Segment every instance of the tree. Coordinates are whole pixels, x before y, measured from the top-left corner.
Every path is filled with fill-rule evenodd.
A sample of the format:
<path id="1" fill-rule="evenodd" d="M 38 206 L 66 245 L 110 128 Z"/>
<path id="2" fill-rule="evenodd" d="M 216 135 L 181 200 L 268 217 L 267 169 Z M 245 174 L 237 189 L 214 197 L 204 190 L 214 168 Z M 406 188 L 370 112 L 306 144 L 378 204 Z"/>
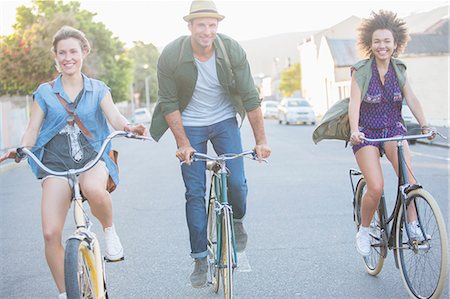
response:
<path id="1" fill-rule="evenodd" d="M 145 86 L 145 81 L 148 80 L 150 101 L 155 102 L 157 98 L 157 78 L 156 71 L 157 61 L 159 57 L 159 52 L 157 48 L 152 44 L 146 44 L 141 41 L 136 41 L 128 53 L 129 58 L 133 61 L 134 67 L 134 90 L 140 94 L 140 102 L 142 103 L 146 101 Z"/>
<path id="2" fill-rule="evenodd" d="M 132 78 L 132 63 L 127 56 L 124 43 L 113 36 L 111 31 L 107 29 L 103 23 L 93 21 L 95 14 L 80 8 L 80 3 L 74 1 L 66 3 L 60 0 L 56 1 L 32 0 L 32 7 L 20 6 L 16 12 L 16 22 L 14 26 L 14 33 L 8 36 L 0 36 L 0 95 L 7 94 L 29 94 L 36 89 L 39 84 L 54 79 L 57 74 L 52 54 L 50 50 L 53 37 L 57 30 L 64 25 L 72 26 L 84 32 L 91 44 L 93 50 L 84 62 L 83 71 L 87 75 L 101 80 L 111 87 L 111 92 L 115 101 L 129 100 L 129 88 Z"/>
<path id="3" fill-rule="evenodd" d="M 286 69 L 281 73 L 280 83 L 278 88 L 282 94 L 283 96 L 287 97 L 292 96 L 292 95 L 295 91 L 299 91 L 301 90 L 301 86 L 300 84 L 301 80 L 300 65 L 301 64 L 297 63 Z"/>

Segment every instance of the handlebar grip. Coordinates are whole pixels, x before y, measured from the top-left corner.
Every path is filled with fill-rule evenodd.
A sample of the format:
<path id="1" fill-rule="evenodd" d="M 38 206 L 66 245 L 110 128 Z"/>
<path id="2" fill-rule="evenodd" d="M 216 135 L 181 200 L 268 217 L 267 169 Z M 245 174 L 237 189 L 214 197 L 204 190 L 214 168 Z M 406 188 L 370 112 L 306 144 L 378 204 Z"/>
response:
<path id="1" fill-rule="evenodd" d="M 23 147 L 20 147 L 16 149 L 16 159 L 22 160 L 22 159 L 26 157 L 26 155 L 23 151 Z"/>

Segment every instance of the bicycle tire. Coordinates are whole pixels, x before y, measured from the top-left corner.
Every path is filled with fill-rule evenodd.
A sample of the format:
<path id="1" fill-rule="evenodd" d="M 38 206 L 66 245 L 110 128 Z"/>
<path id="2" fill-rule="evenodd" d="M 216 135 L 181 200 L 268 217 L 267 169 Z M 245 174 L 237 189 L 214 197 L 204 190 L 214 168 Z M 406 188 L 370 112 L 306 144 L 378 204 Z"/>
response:
<path id="1" fill-rule="evenodd" d="M 366 272 L 371 275 L 374 276 L 378 275 L 381 271 L 383 267 L 386 254 L 387 246 L 382 240 L 383 240 L 381 225 L 380 221 L 382 218 L 383 211 L 381 209 L 381 201 L 380 204 L 375 212 L 370 224 L 370 232 L 372 248 L 370 254 L 366 257 L 362 257 Z M 358 182 L 356 188 L 354 206 L 354 218 L 356 226 L 356 231 L 358 231 L 361 223 L 361 216 L 360 212 L 362 199 L 364 194 L 367 190 L 367 184 L 365 179 L 361 178 Z"/>
<path id="2" fill-rule="evenodd" d="M 423 189 L 417 189 L 412 191 L 408 195 L 408 200 L 409 204 L 415 204 L 419 219 L 426 236 L 422 241 L 414 240 L 410 246 L 405 228 L 404 230 L 405 221 L 403 209 L 400 209 L 397 220 L 398 224 L 396 228 L 396 240 L 397 254 L 399 262 L 399 267 L 402 279 L 411 298 L 439 298 L 441 294 L 446 281 L 448 268 L 448 260 L 447 251 L 448 249 L 446 227 L 439 207 L 432 195 Z"/>
<path id="3" fill-rule="evenodd" d="M 217 248 L 217 222 L 215 208 L 215 198 L 210 195 L 210 200 L 208 206 L 208 217 L 207 230 L 208 252 L 208 265 L 209 279 L 212 286 L 214 292 L 217 293 L 219 289 L 220 272 L 216 264 Z"/>
<path id="4" fill-rule="evenodd" d="M 92 252 L 89 248 L 89 244 L 84 240 L 77 239 L 73 238 L 68 240 L 66 246 L 64 262 L 65 288 L 66 287 L 67 299 L 94 298 L 105 298 L 102 270 L 98 271 L 95 266 L 95 258 Z"/>
<path id="5" fill-rule="evenodd" d="M 231 215 L 229 209 L 223 209 L 222 224 L 222 229 L 223 233 L 222 238 L 222 252 L 221 256 L 222 260 L 221 266 L 224 297 L 225 299 L 229 299 L 233 298 L 233 255 L 232 238 L 231 219 Z"/>

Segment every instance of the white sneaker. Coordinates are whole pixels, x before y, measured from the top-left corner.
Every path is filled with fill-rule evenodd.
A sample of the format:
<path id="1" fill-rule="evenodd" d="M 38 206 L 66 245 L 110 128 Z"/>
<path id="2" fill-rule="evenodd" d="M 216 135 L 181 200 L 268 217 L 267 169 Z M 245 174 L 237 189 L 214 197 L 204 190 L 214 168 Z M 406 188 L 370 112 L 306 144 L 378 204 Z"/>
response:
<path id="1" fill-rule="evenodd" d="M 371 251 L 371 245 L 369 232 L 369 228 L 367 227 L 363 227 L 361 226 L 357 234 L 356 235 L 356 248 L 359 254 L 360 254 L 364 257 L 369 255 Z"/>
<path id="2" fill-rule="evenodd" d="M 65 291 L 64 293 L 60 293 L 58 296 L 58 299 L 67 299 L 67 295 Z"/>
<path id="3" fill-rule="evenodd" d="M 113 225 L 112 226 L 104 229 L 105 237 L 105 258 L 110 261 L 116 261 L 123 260 L 124 254 L 122 245 Z"/>
<path id="4" fill-rule="evenodd" d="M 425 240 L 425 239 L 423 236 L 421 228 L 417 220 L 408 224 L 408 228 L 410 233 L 410 237 L 413 241 L 414 240 L 421 242 Z M 431 237 L 429 234 L 426 234 L 426 239 L 430 241 Z"/>

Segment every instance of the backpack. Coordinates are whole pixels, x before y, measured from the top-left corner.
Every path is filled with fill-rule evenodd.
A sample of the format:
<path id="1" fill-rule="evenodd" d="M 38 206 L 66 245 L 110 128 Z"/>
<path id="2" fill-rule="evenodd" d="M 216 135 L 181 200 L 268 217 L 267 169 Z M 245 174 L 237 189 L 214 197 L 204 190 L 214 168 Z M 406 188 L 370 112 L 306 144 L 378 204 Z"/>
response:
<path id="1" fill-rule="evenodd" d="M 324 139 L 332 139 L 343 140 L 346 142 L 345 146 L 347 146 L 350 139 L 350 127 L 348 114 L 348 110 L 349 102 L 350 98 L 348 97 L 338 101 L 334 104 L 328 109 L 320 122 L 314 131 L 312 137 L 315 144 L 319 142 Z"/>

